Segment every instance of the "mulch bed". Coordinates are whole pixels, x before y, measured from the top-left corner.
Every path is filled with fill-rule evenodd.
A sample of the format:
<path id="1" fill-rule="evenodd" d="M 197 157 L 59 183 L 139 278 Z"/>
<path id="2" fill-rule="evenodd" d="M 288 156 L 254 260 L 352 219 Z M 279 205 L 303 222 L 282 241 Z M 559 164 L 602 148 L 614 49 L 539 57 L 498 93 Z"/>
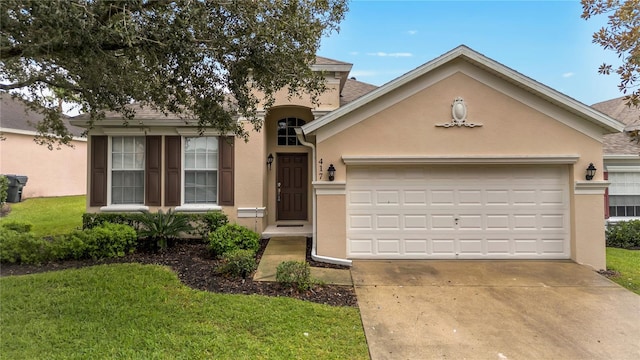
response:
<path id="1" fill-rule="evenodd" d="M 198 241 L 180 241 L 170 245 L 168 249 L 162 252 L 152 251 L 142 251 L 116 259 L 53 262 L 37 266 L 33 265 L 1 264 L 0 269 L 0 276 L 5 276 L 31 274 L 66 269 L 79 268 L 101 264 L 120 263 L 134 263 L 163 265 L 172 268 L 184 284 L 195 289 L 217 293 L 236 294 L 256 294 L 275 297 L 284 296 L 312 302 L 336 306 L 358 306 L 353 286 L 321 285 L 314 286 L 312 290 L 301 292 L 281 286 L 277 283 L 271 282 L 254 282 L 250 276 L 246 279 L 230 277 L 219 274 L 214 271 L 220 261 L 211 256 L 206 244 Z M 339 266 L 315 262 L 310 259 L 310 238 L 307 242 L 307 261 L 313 266 L 343 268 Z M 262 240 L 258 256 L 259 261 L 269 240 Z"/>

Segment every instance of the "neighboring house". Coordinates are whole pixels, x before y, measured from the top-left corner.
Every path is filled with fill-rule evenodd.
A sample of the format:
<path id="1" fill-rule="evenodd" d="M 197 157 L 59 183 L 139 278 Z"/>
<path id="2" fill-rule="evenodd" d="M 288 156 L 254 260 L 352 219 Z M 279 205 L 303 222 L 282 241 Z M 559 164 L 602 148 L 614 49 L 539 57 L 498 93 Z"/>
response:
<path id="1" fill-rule="evenodd" d="M 598 269 L 605 268 L 605 256 L 602 197 L 607 186 L 600 169 L 589 182 L 584 177 L 590 163 L 602 170 L 602 136 L 622 131 L 623 124 L 462 45 L 378 88 L 348 78 L 352 65 L 319 57 L 313 68 L 325 72 L 329 89 L 316 107 L 307 99 L 287 99 L 285 90 L 273 107 L 262 113 L 265 125 L 260 133 L 252 132 L 247 143 L 209 129 L 199 138 L 195 120 L 189 123 L 142 108 L 126 128 L 118 115 L 110 114 L 90 131 L 88 212 L 173 208 L 179 211 L 223 210 L 233 221 L 256 229 L 266 236 L 277 233 L 300 233 L 300 227 L 309 227 L 314 259 L 348 265 L 351 259 L 571 259 Z M 71 122 L 79 126 L 87 123 L 82 116 Z"/>
<path id="2" fill-rule="evenodd" d="M 28 176 L 28 182 L 23 189 L 22 198 L 47 197 L 86 194 L 87 174 L 87 140 L 81 136 L 84 129 L 69 125 L 68 120 L 64 120 L 75 137 L 72 143 L 73 147 L 63 146 L 59 149 L 49 150 L 45 145 L 39 145 L 34 142 L 36 131 L 33 125 L 40 121 L 44 116 L 27 109 L 22 102 L 13 99 L 9 94 L 0 93 L 0 137 L 4 138 L 0 143 L 0 174 L 14 174 Z"/>
<path id="3" fill-rule="evenodd" d="M 605 200 L 605 217 L 609 223 L 623 220 L 640 219 L 640 144 L 629 136 L 629 131 L 640 130 L 640 108 L 626 106 L 624 97 L 618 98 L 592 105 L 596 109 L 625 124 L 624 132 L 605 135 L 604 140 L 604 172 L 610 183 Z"/>

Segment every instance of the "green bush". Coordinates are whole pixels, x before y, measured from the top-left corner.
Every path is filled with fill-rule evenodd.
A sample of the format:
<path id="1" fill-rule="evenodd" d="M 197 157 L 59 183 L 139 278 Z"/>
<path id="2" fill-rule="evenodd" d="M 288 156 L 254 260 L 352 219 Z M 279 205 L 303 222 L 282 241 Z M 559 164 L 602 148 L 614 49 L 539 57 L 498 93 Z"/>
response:
<path id="1" fill-rule="evenodd" d="M 92 230 L 77 230 L 70 233 L 54 237 L 51 242 L 51 248 L 52 258 L 56 260 L 70 260 L 68 259 L 79 260 L 89 257 L 88 253 L 89 247 L 89 237 Z"/>
<path id="2" fill-rule="evenodd" d="M 226 214 L 220 211 L 213 211 L 202 214 L 189 214 L 189 220 L 193 225 L 194 233 L 200 236 L 201 238 L 206 239 L 209 237 L 209 234 L 215 231 L 219 228 L 227 224 L 228 224 L 228 218 Z"/>
<path id="3" fill-rule="evenodd" d="M 91 229 L 95 227 L 99 226 L 105 223 L 120 224 L 128 225 L 137 230 L 139 227 L 139 213 L 84 213 L 82 217 L 83 225 L 83 229 Z"/>
<path id="4" fill-rule="evenodd" d="M 227 224 L 210 233 L 209 238 L 209 249 L 216 255 L 221 256 L 228 252 L 240 249 L 251 250 L 256 253 L 260 246 L 259 240 L 260 235 L 242 226 L 235 224 Z"/>
<path id="5" fill-rule="evenodd" d="M 33 225 L 33 224 L 27 222 L 17 221 L 4 221 L 1 225 L 3 226 L 2 227 L 6 229 L 15 231 L 19 233 L 26 233 L 31 232 Z"/>
<path id="6" fill-rule="evenodd" d="M 628 221 L 622 221 L 608 225 L 606 231 L 606 247 L 612 247 L 628 249 L 640 248 L 640 220 L 632 220 Z"/>
<path id="7" fill-rule="evenodd" d="M 299 291 L 305 291 L 311 289 L 315 281 L 311 277 L 309 264 L 304 261 L 286 261 L 279 264 L 276 270 L 276 281 L 284 286 L 297 289 Z"/>
<path id="8" fill-rule="evenodd" d="M 47 240 L 37 237 L 33 233 L 27 232 L 22 233 L 2 227 L 0 227 L 0 262 L 10 263 L 33 264 L 38 264 L 51 260 L 50 244 Z"/>
<path id="9" fill-rule="evenodd" d="M 137 244 L 137 232 L 130 226 L 122 224 L 115 224 L 106 223 L 89 230 L 85 230 L 86 234 L 85 242 L 87 246 L 87 256 L 93 259 L 121 257 L 134 251 Z"/>
<path id="10" fill-rule="evenodd" d="M 208 239 L 208 235 L 220 227 L 228 223 L 228 218 L 222 211 L 213 211 L 204 213 L 174 213 L 176 218 L 186 218 L 193 228 L 185 233 L 199 236 L 203 239 Z M 131 226 L 138 231 L 141 227 L 141 218 L 140 213 L 85 213 L 83 216 L 83 229 L 89 229 L 100 225 L 104 223 L 125 224 Z"/>
<path id="11" fill-rule="evenodd" d="M 6 203 L 8 195 L 8 190 L 9 182 L 8 178 L 4 175 L 0 175 L 0 206 Z"/>
<path id="12" fill-rule="evenodd" d="M 222 273 L 237 277 L 241 277 L 245 280 L 257 267 L 255 256 L 256 255 L 255 251 L 243 249 L 237 249 L 225 253 L 222 257 L 223 263 L 218 270 Z"/>
<path id="13" fill-rule="evenodd" d="M 157 247 L 161 250 L 165 250 L 168 246 L 168 241 L 179 237 L 181 233 L 185 233 L 194 230 L 186 216 L 180 216 L 171 210 L 165 213 L 161 210 L 156 213 L 144 213 L 138 215 L 138 220 L 141 226 L 137 233 L 141 238 L 145 238 L 155 242 Z"/>

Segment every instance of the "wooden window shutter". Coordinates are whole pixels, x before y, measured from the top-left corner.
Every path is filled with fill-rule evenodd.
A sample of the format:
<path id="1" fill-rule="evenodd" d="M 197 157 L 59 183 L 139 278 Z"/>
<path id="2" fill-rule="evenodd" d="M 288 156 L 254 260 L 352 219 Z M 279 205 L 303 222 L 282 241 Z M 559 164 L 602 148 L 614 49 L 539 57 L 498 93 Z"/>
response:
<path id="1" fill-rule="evenodd" d="M 165 206 L 177 206 L 181 205 L 181 160 L 182 156 L 181 151 L 181 136 L 165 136 Z"/>
<path id="2" fill-rule="evenodd" d="M 161 136 L 147 136 L 145 143 L 145 204 L 151 206 L 161 206 Z"/>
<path id="3" fill-rule="evenodd" d="M 229 206 L 235 205 L 234 204 L 234 137 L 219 137 L 219 165 L 218 174 L 219 178 L 218 195 L 218 205 Z"/>
<path id="4" fill-rule="evenodd" d="M 89 206 L 107 206 L 107 193 L 108 151 L 108 136 L 91 136 L 91 162 L 90 177 L 91 175 L 89 194 L 90 197 Z"/>

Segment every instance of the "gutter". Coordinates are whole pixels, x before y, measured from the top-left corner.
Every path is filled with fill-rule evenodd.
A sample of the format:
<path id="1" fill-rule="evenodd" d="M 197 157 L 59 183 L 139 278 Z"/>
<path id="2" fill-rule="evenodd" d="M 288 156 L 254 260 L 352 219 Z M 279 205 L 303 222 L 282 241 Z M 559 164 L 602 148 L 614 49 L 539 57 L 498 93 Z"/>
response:
<path id="1" fill-rule="evenodd" d="M 312 243 L 311 256 L 312 260 L 331 264 L 347 266 L 352 266 L 352 261 L 347 259 L 336 258 L 317 255 L 317 197 L 315 187 L 312 190 Z M 316 150 L 315 145 L 307 141 L 301 128 L 297 127 L 295 129 L 297 137 L 301 144 L 312 149 L 312 179 L 316 179 Z"/>

